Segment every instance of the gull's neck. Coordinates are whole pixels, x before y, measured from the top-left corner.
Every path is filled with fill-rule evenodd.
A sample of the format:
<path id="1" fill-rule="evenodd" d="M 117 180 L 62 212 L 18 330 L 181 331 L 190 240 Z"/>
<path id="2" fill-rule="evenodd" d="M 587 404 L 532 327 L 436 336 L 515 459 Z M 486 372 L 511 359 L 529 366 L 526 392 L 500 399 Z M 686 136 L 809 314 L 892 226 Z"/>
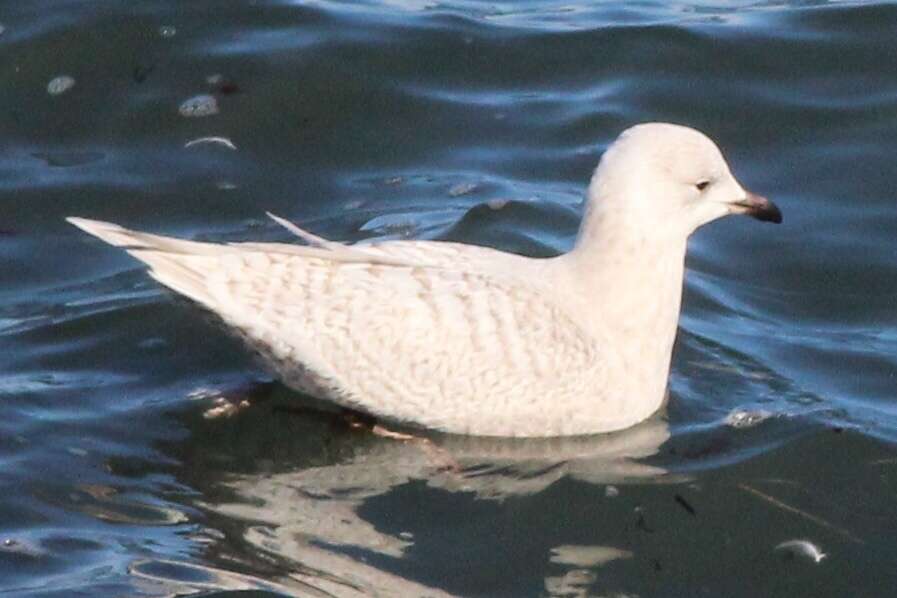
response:
<path id="1" fill-rule="evenodd" d="M 687 235 L 672 223 L 666 223 L 639 212 L 636 206 L 652 204 L 638 201 L 638 194 L 651 192 L 636 176 L 623 183 L 603 184 L 600 167 L 590 186 L 586 210 L 574 250 L 561 258 L 567 263 L 572 286 L 578 291 L 581 303 L 580 311 L 599 342 L 610 342 L 618 349 L 626 379 L 624 383 L 632 399 L 645 404 L 646 415 L 658 408 L 664 396 L 680 309 Z"/>
<path id="2" fill-rule="evenodd" d="M 662 221 L 649 226 L 636 212 L 618 208 L 598 196 L 590 197 L 575 247 L 566 257 L 596 317 L 602 321 L 602 327 L 628 334 L 640 332 L 635 326 L 670 324 L 663 332 L 674 335 L 678 318 L 683 283 L 686 237 L 682 234 L 673 234 Z M 655 328 L 653 334 L 660 332 Z"/>

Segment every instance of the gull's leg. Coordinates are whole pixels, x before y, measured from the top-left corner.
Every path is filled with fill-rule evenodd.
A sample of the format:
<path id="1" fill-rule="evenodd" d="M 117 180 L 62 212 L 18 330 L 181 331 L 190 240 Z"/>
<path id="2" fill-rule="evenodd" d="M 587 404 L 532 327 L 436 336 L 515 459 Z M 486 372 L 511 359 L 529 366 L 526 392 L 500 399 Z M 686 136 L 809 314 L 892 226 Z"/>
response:
<path id="1" fill-rule="evenodd" d="M 381 424 L 377 423 L 375 419 L 368 415 L 352 411 L 346 411 L 342 415 L 350 430 L 365 431 L 379 437 L 408 443 L 412 443 L 428 456 L 432 462 L 442 470 L 457 473 L 461 471 L 461 466 L 447 451 L 435 444 L 428 438 L 409 433 L 392 430 Z"/>

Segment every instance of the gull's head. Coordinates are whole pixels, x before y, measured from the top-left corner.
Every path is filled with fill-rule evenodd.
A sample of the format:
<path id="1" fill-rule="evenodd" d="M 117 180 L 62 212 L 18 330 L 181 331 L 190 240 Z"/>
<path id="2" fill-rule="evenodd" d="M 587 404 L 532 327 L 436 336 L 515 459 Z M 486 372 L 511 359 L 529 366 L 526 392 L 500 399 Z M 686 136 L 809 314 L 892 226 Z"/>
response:
<path id="1" fill-rule="evenodd" d="M 747 214 L 759 220 L 779 223 L 782 218 L 779 209 L 769 200 L 745 190 L 734 177 L 720 151 L 712 140 L 698 131 L 684 126 L 661 123 L 647 123 L 632 127 L 623 132 L 604 154 L 592 180 L 589 191 L 591 206 L 609 217 L 615 213 L 633 217 L 655 231 L 665 230 L 686 236 L 703 224 L 729 214 Z"/>

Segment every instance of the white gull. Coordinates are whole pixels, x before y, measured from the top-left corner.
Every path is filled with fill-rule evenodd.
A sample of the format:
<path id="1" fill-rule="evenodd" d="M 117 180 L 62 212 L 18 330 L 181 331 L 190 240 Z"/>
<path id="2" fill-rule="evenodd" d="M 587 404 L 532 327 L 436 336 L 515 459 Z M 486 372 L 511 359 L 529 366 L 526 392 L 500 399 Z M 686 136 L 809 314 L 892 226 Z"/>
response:
<path id="1" fill-rule="evenodd" d="M 276 243 L 199 243 L 133 231 L 109 223 L 69 217 L 71 223 L 147 263 L 154 279 L 216 313 L 248 342 L 287 386 L 396 423 L 470 435 L 545 437 L 609 432 L 632 426 L 653 414 L 663 404 L 680 308 L 687 238 L 698 226 L 731 213 L 747 213 L 761 220 L 781 222 L 781 214 L 772 202 L 748 192 L 735 180 L 716 145 L 699 131 L 676 125 L 649 122 L 626 130 L 603 155 L 588 188 L 586 210 L 574 249 L 564 255 L 546 259 L 530 258 L 483 247 L 436 241 L 394 241 L 352 246 L 325 240 L 274 217 L 309 244 L 305 246 Z"/>

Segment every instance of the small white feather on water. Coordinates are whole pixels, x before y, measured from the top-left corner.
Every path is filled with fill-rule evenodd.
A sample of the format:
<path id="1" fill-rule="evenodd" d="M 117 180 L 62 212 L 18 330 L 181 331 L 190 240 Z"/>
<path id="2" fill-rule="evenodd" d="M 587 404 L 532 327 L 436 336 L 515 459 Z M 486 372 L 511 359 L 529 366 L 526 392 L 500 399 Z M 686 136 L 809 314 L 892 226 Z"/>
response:
<path id="1" fill-rule="evenodd" d="M 816 563 L 819 563 L 828 556 L 815 544 L 808 540 L 800 539 L 796 539 L 783 542 L 774 547 L 776 551 L 783 551 L 790 555 L 804 557 Z"/>
<path id="2" fill-rule="evenodd" d="M 47 86 L 47 90 L 50 95 L 60 95 L 71 89 L 75 84 L 75 80 L 72 76 L 65 75 L 57 76 L 49 82 Z"/>
<path id="3" fill-rule="evenodd" d="M 211 116 L 219 113 L 218 101 L 214 96 L 206 94 L 201 94 L 187 99 L 179 106 L 179 114 L 184 117 L 193 118 Z"/>
<path id="4" fill-rule="evenodd" d="M 215 144 L 222 145 L 227 148 L 236 151 L 238 148 L 229 138 L 217 136 L 208 136 L 191 140 L 185 143 L 184 148 L 188 148 L 204 144 Z"/>

